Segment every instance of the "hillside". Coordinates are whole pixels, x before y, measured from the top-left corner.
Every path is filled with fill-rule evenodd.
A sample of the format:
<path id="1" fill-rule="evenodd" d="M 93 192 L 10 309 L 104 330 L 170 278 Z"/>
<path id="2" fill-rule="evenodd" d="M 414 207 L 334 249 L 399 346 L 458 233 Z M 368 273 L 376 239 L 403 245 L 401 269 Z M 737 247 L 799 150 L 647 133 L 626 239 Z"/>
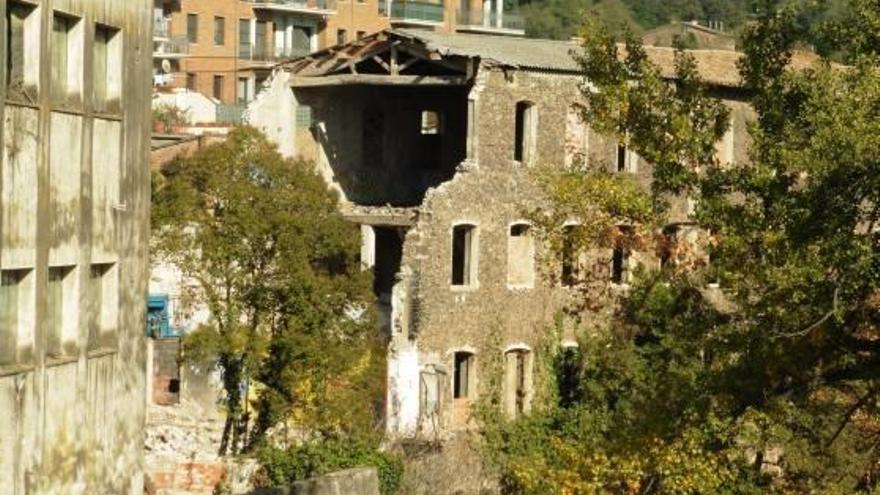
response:
<path id="1" fill-rule="evenodd" d="M 565 39 L 575 34 L 585 13 L 594 13 L 617 31 L 626 23 L 636 34 L 675 21 L 685 21 L 696 20 L 702 22 L 722 23 L 726 31 L 735 32 L 751 15 L 750 0 L 533 0 L 521 7 L 526 20 L 526 34 L 530 37 Z M 821 19 L 836 15 L 842 11 L 847 0 L 824 0 L 817 9 L 804 16 L 803 22 L 809 25 Z"/>

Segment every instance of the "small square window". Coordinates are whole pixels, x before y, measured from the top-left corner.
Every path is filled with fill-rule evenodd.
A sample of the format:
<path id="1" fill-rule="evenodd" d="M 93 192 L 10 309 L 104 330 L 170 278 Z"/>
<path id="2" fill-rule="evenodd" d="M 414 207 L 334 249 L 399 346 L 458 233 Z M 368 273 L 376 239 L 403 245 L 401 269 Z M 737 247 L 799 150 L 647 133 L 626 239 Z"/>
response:
<path id="1" fill-rule="evenodd" d="M 442 120 L 441 115 L 439 112 L 428 110 L 421 111 L 421 135 L 438 135 L 442 133 Z"/>

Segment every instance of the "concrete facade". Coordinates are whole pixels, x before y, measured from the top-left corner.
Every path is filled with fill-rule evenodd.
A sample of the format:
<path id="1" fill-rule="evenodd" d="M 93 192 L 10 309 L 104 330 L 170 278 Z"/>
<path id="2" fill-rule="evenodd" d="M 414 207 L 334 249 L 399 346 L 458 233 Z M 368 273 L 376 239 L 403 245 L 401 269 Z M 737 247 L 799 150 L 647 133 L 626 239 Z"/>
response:
<path id="1" fill-rule="evenodd" d="M 489 368 L 500 369 L 503 404 L 509 414 L 525 413 L 532 405 L 535 360 L 561 311 L 583 296 L 581 290 L 564 282 L 564 262 L 541 266 L 547 250 L 530 232 L 525 214 L 545 201 L 530 172 L 538 165 L 566 166 L 589 158 L 618 173 L 631 174 L 646 187 L 650 186 L 651 166 L 629 150 L 619 150 L 617 141 L 593 132 L 580 118 L 582 77 L 568 57 L 571 43 L 512 39 L 506 48 L 494 38 L 474 35 L 428 35 L 409 31 L 391 31 L 379 35 L 362 50 L 376 57 L 359 59 L 356 50 L 338 65 L 330 52 L 315 53 L 309 60 L 293 61 L 275 74 L 267 89 L 249 108 L 247 119 L 277 142 L 284 154 L 311 157 L 330 185 L 339 191 L 341 211 L 363 231 L 362 264 L 374 272 L 384 330 L 389 339 L 386 427 L 391 437 L 436 437 L 469 427 L 474 400 L 489 387 Z M 616 295 L 626 290 L 628 278 L 637 264 L 658 267 L 662 256 L 652 244 L 617 263 L 612 248 L 584 252 L 576 263 L 593 274 L 605 303 L 577 324 L 588 328 L 613 312 Z M 732 109 L 733 128 L 717 148 L 722 163 L 747 159 L 747 123 L 751 112 L 738 88 L 717 85 L 717 93 Z M 699 236 L 689 230 L 688 198 L 674 198 L 671 219 L 681 238 Z M 555 345 L 575 345 L 574 322 L 564 328 Z M 309 122 L 296 118 L 302 107 L 308 108 Z M 728 70 L 735 70 L 735 58 L 730 58 Z M 664 57 L 667 53 L 651 51 L 650 56 Z"/>
<path id="2" fill-rule="evenodd" d="M 0 493 L 13 495 L 109 493 L 143 494 L 143 432 L 145 401 L 145 307 L 149 229 L 149 164 L 150 54 L 152 47 L 151 2 L 147 0 L 3 0 L 2 49 L 8 60 L 3 66 L 0 130 L 3 136 L 0 213 L 0 416 Z"/>

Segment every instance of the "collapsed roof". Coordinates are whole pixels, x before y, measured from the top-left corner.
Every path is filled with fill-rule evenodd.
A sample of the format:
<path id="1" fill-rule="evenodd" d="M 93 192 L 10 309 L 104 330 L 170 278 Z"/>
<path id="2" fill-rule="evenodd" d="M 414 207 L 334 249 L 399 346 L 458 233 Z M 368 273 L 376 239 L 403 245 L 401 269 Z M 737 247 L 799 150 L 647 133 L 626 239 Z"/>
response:
<path id="1" fill-rule="evenodd" d="M 391 29 L 376 33 L 356 41 L 328 48 L 283 64 L 299 81 L 293 85 L 317 85 L 302 79 L 329 76 L 345 76 L 336 83 L 408 84 L 463 84 L 473 77 L 477 64 L 482 63 L 514 70 L 571 74 L 579 74 L 580 70 L 571 53 L 580 49 L 578 42 L 457 33 L 449 34 L 427 31 Z M 702 79 L 710 84 L 727 87 L 739 87 L 742 81 L 737 67 L 743 53 L 725 50 L 688 50 L 694 58 Z M 648 57 L 668 78 L 675 75 L 675 48 L 644 46 Z M 800 52 L 795 54 L 791 64 L 794 69 L 804 69 L 817 60 L 816 55 Z M 373 75 L 395 76 L 393 80 L 381 81 Z"/>

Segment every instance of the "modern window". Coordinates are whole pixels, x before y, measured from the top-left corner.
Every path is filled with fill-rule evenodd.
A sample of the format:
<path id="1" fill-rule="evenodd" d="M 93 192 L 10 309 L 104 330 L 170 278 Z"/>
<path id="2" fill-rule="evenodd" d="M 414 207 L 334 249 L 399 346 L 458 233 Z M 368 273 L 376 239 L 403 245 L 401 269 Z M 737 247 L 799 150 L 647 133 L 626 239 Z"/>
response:
<path id="1" fill-rule="evenodd" d="M 454 357 L 453 399 L 462 399 L 472 397 L 473 391 L 474 355 L 469 352 L 455 352 Z"/>
<path id="2" fill-rule="evenodd" d="M 530 226 L 525 223 L 510 225 L 508 240 L 508 252 L 507 281 L 509 288 L 530 288 L 534 286 L 535 266 L 535 245 Z"/>
<path id="3" fill-rule="evenodd" d="M 121 48 L 122 38 L 118 29 L 101 25 L 96 25 L 95 30 L 93 72 L 93 97 L 95 109 L 100 112 L 115 110 L 121 95 L 121 64 L 122 52 Z"/>
<path id="4" fill-rule="evenodd" d="M 476 227 L 472 225 L 463 224 L 454 226 L 453 231 L 452 254 L 452 267 L 451 282 L 453 286 L 472 286 L 476 284 L 477 278 L 476 254 L 477 242 Z"/>
<path id="5" fill-rule="evenodd" d="M 225 45 L 225 18 L 217 16 L 214 19 L 214 42 L 215 46 L 221 46 Z"/>
<path id="6" fill-rule="evenodd" d="M 250 79 L 247 77 L 239 77 L 237 81 L 237 95 L 239 103 L 246 103 L 250 101 L 251 97 L 249 90 L 250 84 Z"/>
<path id="7" fill-rule="evenodd" d="M 189 43 L 198 43 L 198 14 L 194 14 L 190 13 L 192 14 L 187 14 L 187 39 Z"/>
<path id="8" fill-rule="evenodd" d="M 536 144 L 536 135 L 537 127 L 535 106 L 532 102 L 522 101 L 516 104 L 515 121 L 515 141 L 514 160 L 526 163 L 532 160 Z"/>
<path id="9" fill-rule="evenodd" d="M 223 96 L 224 76 L 220 75 L 213 75 L 213 81 L 212 94 L 215 99 L 222 100 Z"/>
<path id="10" fill-rule="evenodd" d="M 336 44 L 339 45 L 345 44 L 347 40 L 347 31 L 344 29 L 338 29 L 337 32 L 337 39 Z"/>
<path id="11" fill-rule="evenodd" d="M 24 305 L 28 296 L 25 292 L 26 282 L 31 270 L 2 270 L 0 274 L 0 365 L 9 365 L 18 363 L 19 332 L 22 328 L 22 322 L 24 310 Z"/>
<path id="12" fill-rule="evenodd" d="M 92 310 L 89 327 L 88 340 L 90 350 L 112 345 L 118 317 L 118 278 L 116 265 L 112 263 L 92 264 L 89 275 L 89 290 L 88 297 L 92 305 Z"/>
<path id="13" fill-rule="evenodd" d="M 293 29 L 292 52 L 284 55 L 300 56 L 305 55 L 311 52 L 311 43 L 312 31 L 310 27 L 293 25 Z"/>
<path id="14" fill-rule="evenodd" d="M 516 349 L 505 353 L 504 405 L 507 412 L 510 416 L 515 417 L 522 415 L 529 409 L 531 396 L 531 353 L 526 349 Z"/>
<path id="15" fill-rule="evenodd" d="M 269 52 L 267 44 L 268 29 L 268 25 L 266 21 L 257 20 L 255 23 L 254 50 L 254 58 L 258 60 L 268 60 Z"/>
<path id="16" fill-rule="evenodd" d="M 77 61 L 81 51 L 82 43 L 81 20 L 77 18 L 56 12 L 53 17 L 53 27 L 50 42 L 52 100 L 57 104 L 74 103 L 79 100 L 82 80 L 82 66 Z"/>
<path id="17" fill-rule="evenodd" d="M 252 55 L 251 28 L 252 23 L 250 19 L 239 19 L 239 58 L 246 59 L 250 59 Z"/>
<path id="18" fill-rule="evenodd" d="M 39 77 L 39 17 L 36 13 L 37 7 L 9 0 L 6 7 L 6 38 L 7 42 L 6 61 L 6 78 L 7 98 L 36 102 Z"/>

